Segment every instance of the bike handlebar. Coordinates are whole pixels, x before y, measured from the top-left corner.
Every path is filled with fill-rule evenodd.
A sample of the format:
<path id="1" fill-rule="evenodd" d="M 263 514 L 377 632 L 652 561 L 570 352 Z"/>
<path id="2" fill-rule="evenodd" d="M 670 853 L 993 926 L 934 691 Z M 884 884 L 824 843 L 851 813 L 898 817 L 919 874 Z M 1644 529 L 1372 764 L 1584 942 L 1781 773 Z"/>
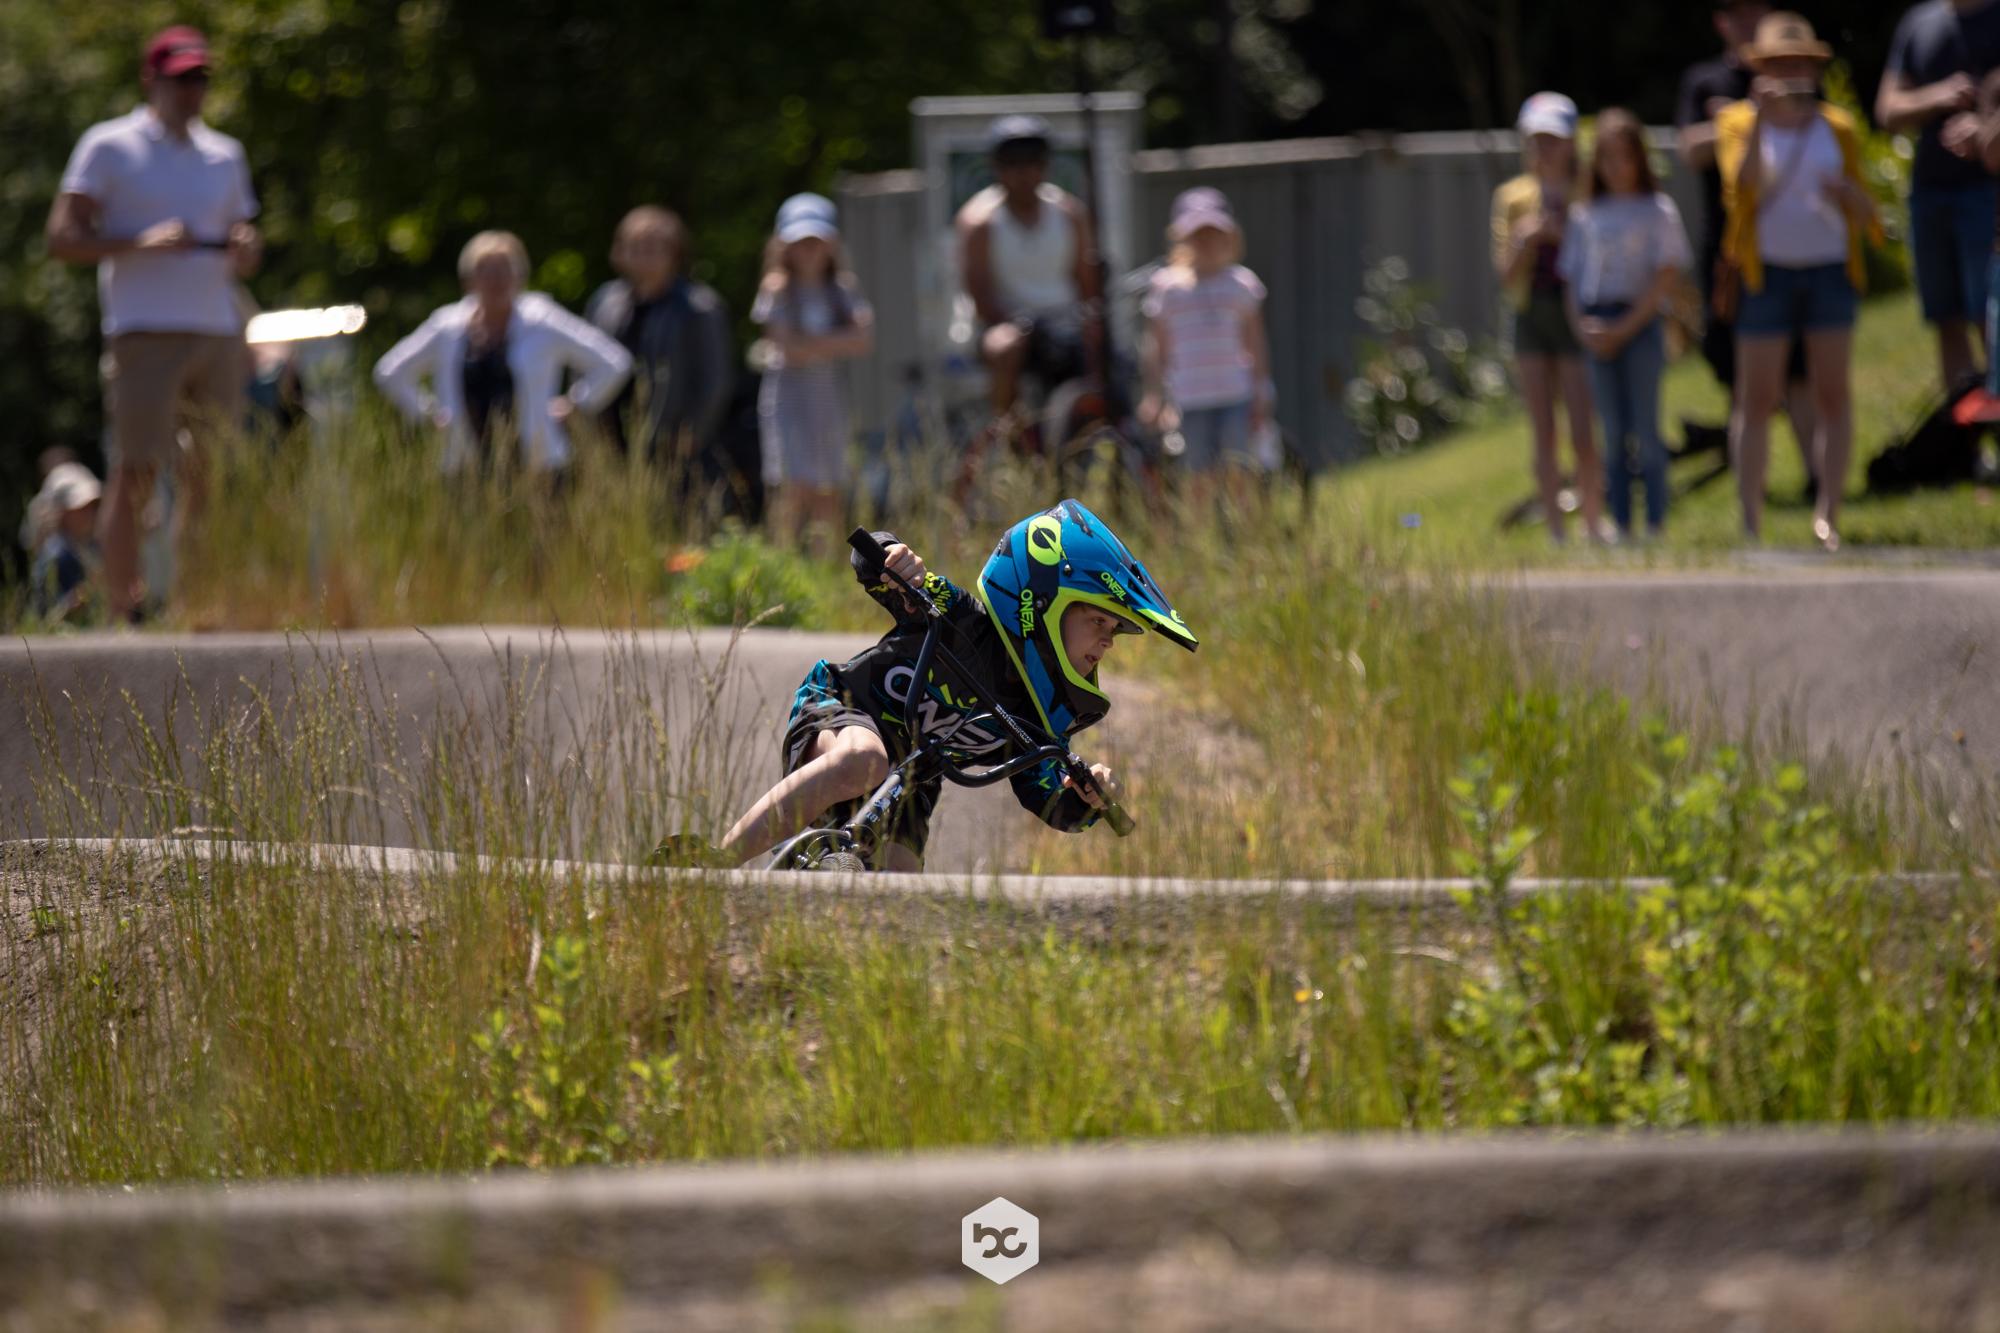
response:
<path id="1" fill-rule="evenodd" d="M 1016 768 L 1006 764 L 998 765 L 977 776 L 985 778 L 962 785 L 985 785 L 1048 758 L 1061 757 L 1073 787 L 1080 793 L 1093 791 L 1103 802 L 1101 813 L 1117 837 L 1128 837 L 1136 828 L 1136 821 L 1106 792 L 1082 758 L 1062 745 L 1032 746 L 1012 715 L 995 710 L 993 716 L 1007 725 L 1022 746 L 1036 755 Z M 887 569 L 887 551 L 869 530 L 858 526 L 847 536 L 850 547 L 881 568 L 883 577 L 898 586 L 929 621 L 925 644 L 918 657 L 918 677 L 928 678 L 927 668 L 933 650 L 942 647 L 935 642 L 943 617 L 931 599 L 896 573 Z M 967 774 L 946 761 L 942 766 L 948 776 L 962 779 Z M 946 657 L 961 676 L 970 674 L 946 653 Z M 913 681 L 913 688 L 922 688 L 921 679 Z M 990 698 L 992 690 L 982 690 Z"/>

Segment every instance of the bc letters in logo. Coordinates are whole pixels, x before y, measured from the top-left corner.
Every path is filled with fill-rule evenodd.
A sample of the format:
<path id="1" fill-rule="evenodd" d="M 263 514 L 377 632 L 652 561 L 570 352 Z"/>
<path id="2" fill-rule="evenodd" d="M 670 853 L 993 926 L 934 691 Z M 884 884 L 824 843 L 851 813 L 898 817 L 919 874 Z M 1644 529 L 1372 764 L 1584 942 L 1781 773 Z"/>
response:
<path id="1" fill-rule="evenodd" d="M 1037 1217 L 1002 1197 L 997 1197 L 962 1219 L 962 1259 L 965 1265 L 997 1284 L 1003 1284 L 1038 1264 L 1039 1259 L 1039 1223 Z"/>

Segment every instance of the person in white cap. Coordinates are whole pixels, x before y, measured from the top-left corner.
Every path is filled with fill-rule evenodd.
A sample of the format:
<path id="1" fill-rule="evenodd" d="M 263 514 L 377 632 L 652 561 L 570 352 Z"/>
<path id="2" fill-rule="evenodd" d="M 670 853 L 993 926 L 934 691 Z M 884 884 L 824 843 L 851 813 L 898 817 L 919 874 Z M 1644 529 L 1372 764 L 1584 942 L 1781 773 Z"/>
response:
<path id="1" fill-rule="evenodd" d="M 849 455 L 852 435 L 841 363 L 867 354 L 872 346 L 872 310 L 842 258 L 835 205 L 821 195 L 795 194 L 781 205 L 765 255 L 765 274 L 750 316 L 765 332 L 765 370 L 759 392 L 759 417 L 765 484 L 775 492 L 771 525 L 781 539 L 794 544 L 808 534 L 815 542 L 828 543 L 841 524 L 850 472 Z"/>
<path id="2" fill-rule="evenodd" d="M 1191 497 L 1199 504 L 1210 496 L 1218 474 L 1242 481 L 1253 464 L 1250 440 L 1270 417 L 1269 360 L 1262 309 L 1266 289 L 1253 272 L 1241 264 L 1243 236 L 1223 194 L 1204 186 L 1185 191 L 1174 200 L 1168 232 L 1170 257 L 1155 275 L 1143 306 L 1149 323 L 1144 351 L 1146 392 L 1139 411 L 1142 422 L 1164 432 L 1177 429 L 1185 445 L 1181 463 L 1192 478 Z"/>
<path id="3" fill-rule="evenodd" d="M 1557 403 L 1564 407 L 1576 460 L 1575 489 L 1588 536 L 1603 540 L 1604 483 L 1595 440 L 1588 373 L 1566 311 L 1565 284 L 1557 268 L 1569 205 L 1575 193 L 1577 109 L 1568 96 L 1540 91 L 1525 101 L 1517 123 L 1527 170 L 1495 190 L 1491 218 L 1493 260 L 1507 296 L 1518 377 L 1532 432 L 1535 476 L 1550 540 L 1560 544 L 1566 536 L 1558 458 Z"/>
<path id="4" fill-rule="evenodd" d="M 92 590 L 92 574 L 98 563 L 94 539 L 102 492 L 98 480 L 86 467 L 74 462 L 60 462 L 48 472 L 40 491 L 31 502 L 22 530 L 23 543 L 33 555 L 28 589 L 33 612 L 46 621 L 74 620 L 89 601 Z"/>

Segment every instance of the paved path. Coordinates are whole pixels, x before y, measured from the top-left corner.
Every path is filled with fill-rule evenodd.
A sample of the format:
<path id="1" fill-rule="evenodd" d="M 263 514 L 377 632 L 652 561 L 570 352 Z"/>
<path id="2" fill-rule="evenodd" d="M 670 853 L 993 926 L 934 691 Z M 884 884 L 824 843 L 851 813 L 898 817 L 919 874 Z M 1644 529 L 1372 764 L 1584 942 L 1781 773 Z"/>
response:
<path id="1" fill-rule="evenodd" d="M 508 762 L 492 725 L 510 698 L 526 697 L 537 730 L 530 750 L 552 763 L 618 761 L 625 741 L 648 739 L 651 716 L 672 755 L 698 771 L 650 774 L 662 825 L 676 823 L 671 800 L 700 798 L 715 810 L 734 809 L 778 775 L 776 739 L 797 682 L 815 658 L 849 656 L 868 636 L 779 631 L 599 633 L 496 627 L 329 635 L 90 635 L 0 643 L 0 833 L 164 833 L 172 824 L 134 781 L 120 691 L 156 727 L 172 710 L 188 755 L 197 703 L 212 717 L 247 717 L 260 696 L 281 713 L 288 700 L 332 691 L 345 714 L 372 713 L 378 746 L 408 769 L 444 728 L 479 719 L 495 763 Z M 2000 770 L 2000 573 L 1960 569 L 1870 570 L 1807 567 L 1787 570 L 1548 573 L 1498 577 L 1523 645 L 1568 669 L 1636 694 L 1657 688 L 1689 715 L 1730 729 L 1787 718 L 1807 745 L 1885 768 L 1893 754 L 1905 755 L 1922 781 L 1963 799 Z M 947 789 L 937 820 L 932 866 L 950 870 L 1022 868 L 1009 843 L 1022 818 L 1004 788 L 982 792 Z M 34 774 L 51 735 L 93 821 L 54 820 L 37 799 Z M 1133 742 L 1143 708 L 1125 707 L 1089 739 L 1088 752 L 1115 754 Z M 418 840 L 403 811 L 387 810 L 378 828 L 353 829 L 334 840 L 403 843 Z M 89 713 L 113 717 L 93 760 Z M 46 716 L 22 699 L 48 701 Z"/>
<path id="2" fill-rule="evenodd" d="M 1778 572 L 1686 571 L 1528 574 L 1500 584 L 1512 595 L 1521 642 L 1594 679 L 1637 693 L 1659 688 L 1690 716 L 1739 728 L 1753 719 L 1768 727 L 1787 727 L 1808 747 L 1883 767 L 1902 754 L 1929 781 L 1959 792 L 2000 775 L 2000 573 L 1960 569 L 1887 570 L 1818 565 Z"/>

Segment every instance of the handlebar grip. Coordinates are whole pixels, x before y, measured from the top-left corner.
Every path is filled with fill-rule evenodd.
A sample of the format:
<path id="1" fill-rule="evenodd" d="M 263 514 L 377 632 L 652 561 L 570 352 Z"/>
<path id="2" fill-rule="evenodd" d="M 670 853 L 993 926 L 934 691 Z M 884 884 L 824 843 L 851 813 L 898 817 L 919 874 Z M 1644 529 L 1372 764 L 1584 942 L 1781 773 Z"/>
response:
<path id="1" fill-rule="evenodd" d="M 886 550 L 870 531 L 864 527 L 856 527 L 849 535 L 847 540 L 850 547 L 879 565 L 887 562 Z"/>
<path id="2" fill-rule="evenodd" d="M 1130 835 L 1136 828 L 1136 821 L 1120 806 L 1114 803 L 1106 806 L 1103 812 L 1106 821 L 1116 835 L 1122 838 Z"/>

